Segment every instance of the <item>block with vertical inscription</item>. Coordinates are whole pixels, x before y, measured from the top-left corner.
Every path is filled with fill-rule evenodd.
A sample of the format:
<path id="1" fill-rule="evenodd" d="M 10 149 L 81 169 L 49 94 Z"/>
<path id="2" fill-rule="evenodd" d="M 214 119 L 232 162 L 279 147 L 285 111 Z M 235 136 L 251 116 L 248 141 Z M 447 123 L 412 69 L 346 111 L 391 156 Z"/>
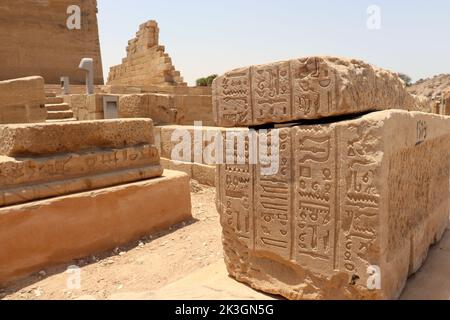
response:
<path id="1" fill-rule="evenodd" d="M 408 277 L 416 272 L 425 261 L 429 247 L 441 238 L 447 226 L 449 216 L 450 118 L 426 113 L 397 110 L 387 110 L 372 113 L 354 119 L 327 124 L 301 125 L 271 130 L 265 140 L 268 150 L 256 152 L 260 161 L 252 162 L 256 144 L 260 150 L 262 135 L 260 131 L 253 140 L 248 129 L 228 129 L 249 137 L 240 140 L 225 137 L 227 147 L 223 152 L 229 159 L 217 168 L 217 206 L 221 216 L 225 259 L 230 275 L 256 289 L 294 299 L 396 299 L 402 291 Z M 273 167 L 273 171 L 264 171 L 264 167 Z"/>
<path id="2" fill-rule="evenodd" d="M 298 59 L 238 69 L 229 72 L 217 78 L 213 85 L 213 111 L 216 124 L 223 127 L 244 127 L 311 119 L 389 109 L 400 109 L 414 111 L 430 111 L 430 104 L 408 93 L 403 83 L 397 75 L 388 71 L 372 66 L 362 61 L 331 57 L 307 57 Z"/>
<path id="3" fill-rule="evenodd" d="M 0 147 L 0 207 L 22 203 L 122 184 L 161 176 L 163 171 L 161 166 L 159 153 L 154 141 L 153 124 L 151 120 L 140 119 L 120 120 L 9 125 L 0 126 L 0 135 L 2 143 Z"/>

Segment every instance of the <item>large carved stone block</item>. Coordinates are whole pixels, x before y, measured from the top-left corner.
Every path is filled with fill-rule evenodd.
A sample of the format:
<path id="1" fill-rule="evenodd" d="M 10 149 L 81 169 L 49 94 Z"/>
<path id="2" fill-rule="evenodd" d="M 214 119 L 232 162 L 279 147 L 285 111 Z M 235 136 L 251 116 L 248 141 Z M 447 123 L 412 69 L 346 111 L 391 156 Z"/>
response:
<path id="1" fill-rule="evenodd" d="M 129 120 L 117 120 L 82 122 L 52 123 L 33 125 L 16 125 L 0 126 L 0 136 L 3 143 L 0 147 L 0 207 L 63 195 L 117 185 L 161 176 L 163 171 L 160 162 L 159 153 L 154 141 L 153 124 L 151 120 L 137 119 Z"/>
<path id="2" fill-rule="evenodd" d="M 238 280 L 249 284 L 256 289 L 294 299 L 386 299 L 398 297 L 402 291 L 408 276 L 416 272 L 426 258 L 429 247 L 441 238 L 449 219 L 449 186 L 450 118 L 424 113 L 392 110 L 372 113 L 352 120 L 323 124 L 288 127 L 270 131 L 268 139 L 271 157 L 260 157 L 257 166 L 250 163 L 250 139 L 245 139 L 245 153 L 241 156 L 237 151 L 238 143 L 231 141 L 232 150 L 226 149 L 225 154 L 244 162 L 217 165 L 217 204 L 221 217 L 226 264 L 231 275 Z M 271 164 L 266 161 L 270 158 L 276 163 L 274 174 L 263 173 L 262 168 Z M 245 133 L 249 129 L 233 129 Z M 279 156 L 272 158 L 278 149 Z"/>
<path id="3" fill-rule="evenodd" d="M 418 99 L 407 92 L 402 81 L 394 74 L 388 71 L 374 67 L 361 61 L 330 57 L 310 57 L 299 59 L 233 70 L 216 79 L 213 85 L 213 105 L 215 122 L 220 126 L 227 127 L 239 127 L 254 126 L 271 123 L 277 123 L 342 115 L 389 109 L 398 109 L 422 111 L 429 111 L 428 102 Z"/>

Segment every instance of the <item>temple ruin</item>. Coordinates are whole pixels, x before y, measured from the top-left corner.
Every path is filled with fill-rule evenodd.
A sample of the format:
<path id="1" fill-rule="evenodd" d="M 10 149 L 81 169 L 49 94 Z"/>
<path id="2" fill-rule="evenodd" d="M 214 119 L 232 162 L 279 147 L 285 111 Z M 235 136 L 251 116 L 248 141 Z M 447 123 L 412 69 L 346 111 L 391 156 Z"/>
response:
<path id="1" fill-rule="evenodd" d="M 219 123 L 236 125 L 275 122 L 298 119 L 310 113 L 315 118 L 320 110 L 326 115 L 347 113 L 350 117 L 314 123 L 292 123 L 285 128 L 271 130 L 266 138 L 272 149 L 269 153 L 277 153 L 275 171 L 262 174 L 263 167 L 269 165 L 270 157 L 260 158 L 258 165 L 251 164 L 252 147 L 248 129 L 236 129 L 245 139 L 244 153 L 239 150 L 239 140 L 232 139 L 224 157 L 231 157 L 234 161 L 220 164 L 217 169 L 217 204 L 223 228 L 225 259 L 230 275 L 256 289 L 294 299 L 391 299 L 399 297 L 409 276 L 417 272 L 424 262 L 430 247 L 442 238 L 449 221 L 449 153 L 450 119 L 427 113 L 400 110 L 422 110 L 424 101 L 407 93 L 395 76 L 386 71 L 356 73 L 373 75 L 367 78 L 386 86 L 372 86 L 350 75 L 355 64 L 340 59 L 311 57 L 303 59 L 232 71 L 215 80 L 215 99 Z M 381 288 L 369 287 L 370 277 L 377 272 L 381 275 Z M 298 87 L 290 85 L 288 74 L 298 75 L 302 80 Z M 351 116 L 356 111 L 365 111 L 379 108 L 389 110 Z M 332 61 L 344 66 L 338 71 L 325 62 Z M 251 87 L 248 69 L 254 71 L 252 82 L 255 86 Z M 373 71 L 369 65 L 358 64 Z M 291 71 L 281 71 L 289 65 Z"/>
<path id="2" fill-rule="evenodd" d="M 172 60 L 169 55 L 165 52 L 165 48 L 159 44 L 159 30 L 157 22 L 152 20 L 145 23 L 140 26 L 135 38 L 129 41 L 127 49 L 127 57 L 123 59 L 122 64 L 111 68 L 108 80 L 108 85 L 120 85 L 137 86 L 160 85 L 183 86 L 187 85 L 183 80 L 180 73 L 172 64 Z"/>
<path id="3" fill-rule="evenodd" d="M 104 85 L 97 18 L 97 0 L 57 0 L 39 1 L 19 0 L 15 1 L 0 0 L 0 41 L 2 45 L 0 49 L 0 60 L 2 64 L 0 70 L 0 80 L 4 80 L 32 76 L 42 76 L 47 84 L 59 84 L 61 76 L 69 76 L 72 84 L 84 84 L 85 80 L 84 73 L 77 68 L 80 60 L 85 57 L 94 58 L 95 84 Z M 71 22 L 71 15 L 78 13 L 78 7 L 80 11 L 80 24 L 79 29 L 71 29 L 67 21 Z M 76 9 L 68 14 L 69 7 Z"/>

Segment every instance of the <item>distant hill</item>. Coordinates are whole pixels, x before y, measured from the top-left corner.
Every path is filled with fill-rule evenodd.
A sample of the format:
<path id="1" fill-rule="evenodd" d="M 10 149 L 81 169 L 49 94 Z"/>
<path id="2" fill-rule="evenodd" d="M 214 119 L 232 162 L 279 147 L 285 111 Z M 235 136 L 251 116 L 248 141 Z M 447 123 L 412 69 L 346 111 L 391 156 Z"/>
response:
<path id="1" fill-rule="evenodd" d="M 426 96 L 426 97 L 441 100 L 441 93 L 444 91 L 450 91 L 450 74 L 442 74 L 426 79 L 422 79 L 418 81 L 414 84 L 412 86 L 408 87 L 408 91 L 413 94 Z"/>

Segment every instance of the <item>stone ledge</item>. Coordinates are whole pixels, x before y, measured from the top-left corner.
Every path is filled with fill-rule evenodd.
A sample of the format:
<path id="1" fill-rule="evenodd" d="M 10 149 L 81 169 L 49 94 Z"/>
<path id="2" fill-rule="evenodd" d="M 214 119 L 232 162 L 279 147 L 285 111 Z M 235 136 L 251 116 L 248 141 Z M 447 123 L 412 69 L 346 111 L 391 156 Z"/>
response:
<path id="1" fill-rule="evenodd" d="M 0 209 L 0 285 L 52 265 L 62 263 L 114 248 L 140 238 L 150 233 L 165 229 L 173 225 L 192 218 L 189 179 L 187 174 L 166 170 L 163 177 L 134 183 L 35 202 Z"/>

